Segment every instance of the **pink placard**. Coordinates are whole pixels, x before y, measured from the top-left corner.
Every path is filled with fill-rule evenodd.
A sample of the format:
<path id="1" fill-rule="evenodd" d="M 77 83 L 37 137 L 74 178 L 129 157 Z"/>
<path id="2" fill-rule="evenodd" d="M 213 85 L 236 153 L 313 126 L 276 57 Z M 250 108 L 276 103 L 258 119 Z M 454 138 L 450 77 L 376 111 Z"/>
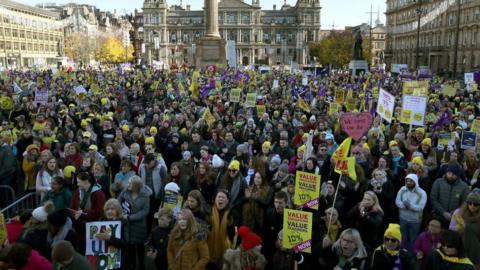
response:
<path id="1" fill-rule="evenodd" d="M 344 131 L 351 137 L 356 141 L 357 141 L 368 131 L 372 124 L 373 120 L 372 116 L 368 111 L 363 113 L 345 113 L 340 116 L 340 122 L 342 130 Z"/>

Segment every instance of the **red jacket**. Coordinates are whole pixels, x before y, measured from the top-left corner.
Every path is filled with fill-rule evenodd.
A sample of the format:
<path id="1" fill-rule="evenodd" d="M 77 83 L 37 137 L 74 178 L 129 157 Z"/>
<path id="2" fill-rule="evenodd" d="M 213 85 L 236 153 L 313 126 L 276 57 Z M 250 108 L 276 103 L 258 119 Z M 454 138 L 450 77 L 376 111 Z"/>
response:
<path id="1" fill-rule="evenodd" d="M 90 207 L 85 207 L 81 210 L 85 213 L 76 221 L 72 211 L 72 220 L 74 220 L 74 225 L 75 229 L 78 233 L 78 236 L 84 239 L 85 237 L 85 223 L 87 222 L 100 220 L 103 216 L 103 210 L 106 199 L 104 194 L 99 185 L 95 184 L 92 188 L 90 196 Z M 71 203 L 70 208 L 75 211 L 80 210 L 80 202 L 81 204 L 80 195 L 80 189 L 77 189 L 74 193 Z"/>
<path id="2" fill-rule="evenodd" d="M 29 258 L 26 264 L 21 268 L 18 270 L 48 270 L 52 269 L 52 265 L 47 259 L 42 256 L 35 250 L 31 250 L 31 253 Z"/>

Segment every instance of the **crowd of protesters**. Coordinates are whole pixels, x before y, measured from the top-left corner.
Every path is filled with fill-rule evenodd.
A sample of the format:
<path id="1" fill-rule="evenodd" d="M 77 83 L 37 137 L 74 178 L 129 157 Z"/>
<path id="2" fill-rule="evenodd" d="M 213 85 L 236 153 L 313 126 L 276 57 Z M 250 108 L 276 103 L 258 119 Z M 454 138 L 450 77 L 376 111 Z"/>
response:
<path id="1" fill-rule="evenodd" d="M 286 269 L 480 269 L 480 161 L 476 150 L 461 148 L 462 132 L 473 130 L 472 124 L 479 112 L 480 92 L 467 90 L 463 84 L 457 84 L 455 96 L 443 95 L 443 86 L 454 82 L 438 77 L 430 78 L 425 126 L 417 127 L 401 124 L 399 119 L 404 78 L 381 72 L 355 76 L 341 72 L 319 75 L 273 70 L 269 72 L 225 70 L 211 66 L 204 70 L 194 71 L 183 68 L 167 71 L 150 69 L 11 71 L 3 73 L 0 80 L 1 112 L 0 184 L 15 189 L 17 196 L 35 191 L 41 199 L 41 204 L 7 221 L 8 239 L 0 251 L 0 269 L 91 269 L 85 257 L 85 231 L 87 222 L 109 220 L 122 221 L 121 238 L 101 232 L 96 236 L 122 250 L 121 269 L 145 269 L 147 260 L 157 269 L 229 269 L 233 270 Z M 302 209 L 292 202 L 297 170 L 321 175 L 322 186 L 318 210 L 303 209 L 313 214 L 312 243 L 311 253 L 293 251 L 282 247 L 284 209 Z M 339 115 L 348 111 L 345 102 L 337 112 L 329 110 L 337 88 L 354 95 L 354 112 L 368 111 L 374 115 L 373 124 L 361 139 L 352 143 L 350 154 L 355 157 L 356 180 L 334 173 L 335 163 L 331 157 L 342 141 L 348 137 L 339 124 Z M 381 87 L 395 96 L 397 101 L 392 123 L 388 123 L 375 113 L 374 87 Z M 438 143 L 440 133 L 453 134 L 447 147 Z M 256 93 L 255 107 L 246 106 L 247 93 Z M 239 102 L 231 97 L 232 89 L 241 89 Z M 4 196 L 0 201 L 2 208 L 13 202 Z M 40 93 L 48 89 L 48 100 L 40 100 Z M 174 200 L 175 206 L 167 207 Z"/>

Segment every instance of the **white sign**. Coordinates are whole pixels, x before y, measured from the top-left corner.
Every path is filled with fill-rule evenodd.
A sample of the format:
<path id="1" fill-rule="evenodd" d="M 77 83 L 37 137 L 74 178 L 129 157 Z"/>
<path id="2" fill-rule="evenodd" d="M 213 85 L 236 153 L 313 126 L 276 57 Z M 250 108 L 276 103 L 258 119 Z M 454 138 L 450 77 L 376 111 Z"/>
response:
<path id="1" fill-rule="evenodd" d="M 122 239 L 121 230 L 121 221 L 103 221 L 101 222 L 90 222 L 86 223 L 86 251 L 85 255 L 89 258 L 89 262 L 96 266 L 92 269 L 99 269 L 103 270 L 118 269 L 122 267 L 121 262 L 121 250 L 104 240 L 98 239 L 97 235 L 100 233 L 105 233 L 117 239 Z"/>
<path id="2" fill-rule="evenodd" d="M 465 84 L 475 83 L 474 78 L 474 73 L 466 73 L 465 72 L 464 77 Z"/>
<path id="3" fill-rule="evenodd" d="M 308 84 L 308 77 L 303 77 L 302 81 L 302 85 L 305 86 L 309 85 Z"/>
<path id="4" fill-rule="evenodd" d="M 35 97 L 34 102 L 36 103 L 43 104 L 47 104 L 48 102 L 48 92 L 47 90 L 37 89 L 35 92 Z"/>
<path id="5" fill-rule="evenodd" d="M 419 96 L 411 96 L 405 95 L 407 96 L 403 96 L 401 122 L 406 124 L 410 124 L 413 126 L 424 126 L 425 115 L 427 103 L 427 97 Z"/>
<path id="6" fill-rule="evenodd" d="M 376 111 L 381 117 L 390 123 L 391 123 L 395 104 L 395 97 L 382 88 L 380 88 L 378 101 Z"/>
<path id="7" fill-rule="evenodd" d="M 273 89 L 275 89 L 279 88 L 279 81 L 278 80 L 274 80 L 273 83 Z"/>
<path id="8" fill-rule="evenodd" d="M 79 95 L 83 93 L 84 94 L 88 93 L 87 92 L 85 88 L 81 85 L 78 86 L 74 88 L 74 89 L 77 95 Z"/>
<path id="9" fill-rule="evenodd" d="M 400 74 L 402 71 L 403 70 L 408 70 L 408 64 L 392 64 L 391 72 L 394 73 Z"/>
<path id="10" fill-rule="evenodd" d="M 227 62 L 230 67 L 236 68 L 237 66 L 237 59 L 236 48 L 236 44 L 234 40 L 227 40 L 226 46 Z"/>

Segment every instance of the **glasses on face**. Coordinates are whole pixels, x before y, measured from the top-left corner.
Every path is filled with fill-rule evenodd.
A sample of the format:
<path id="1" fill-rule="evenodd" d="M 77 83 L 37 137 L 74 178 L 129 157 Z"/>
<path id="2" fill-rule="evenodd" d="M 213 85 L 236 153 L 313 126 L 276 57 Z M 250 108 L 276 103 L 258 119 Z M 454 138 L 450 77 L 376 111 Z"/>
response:
<path id="1" fill-rule="evenodd" d="M 326 148 L 322 148 L 321 147 L 320 151 L 324 152 L 328 150 Z"/>
<path id="2" fill-rule="evenodd" d="M 237 172 L 237 170 L 229 169 L 229 172 L 232 173 Z"/>
<path id="3" fill-rule="evenodd" d="M 385 237 L 384 240 L 386 242 L 396 243 L 398 240 L 397 239 Z"/>
<path id="4" fill-rule="evenodd" d="M 480 204 L 479 203 L 471 202 L 467 202 L 467 204 L 473 206 L 477 207 L 480 206 Z"/>

